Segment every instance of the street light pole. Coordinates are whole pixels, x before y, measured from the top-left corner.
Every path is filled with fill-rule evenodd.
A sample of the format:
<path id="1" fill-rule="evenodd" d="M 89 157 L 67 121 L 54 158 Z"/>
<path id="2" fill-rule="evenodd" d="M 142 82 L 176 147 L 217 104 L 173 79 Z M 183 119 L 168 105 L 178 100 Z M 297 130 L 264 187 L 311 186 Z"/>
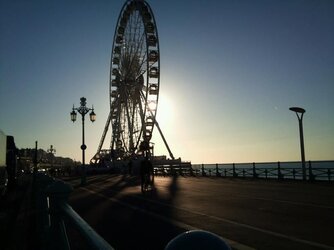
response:
<path id="1" fill-rule="evenodd" d="M 306 173 L 305 158 L 304 141 L 303 130 L 303 126 L 302 121 L 304 113 L 305 113 L 305 109 L 297 107 L 291 107 L 290 110 L 295 112 L 297 116 L 299 124 L 300 142 L 301 154 L 302 168 L 303 180 L 306 180 Z"/>
<path id="2" fill-rule="evenodd" d="M 36 174 L 38 169 L 37 170 L 37 165 L 38 161 L 37 163 L 38 148 L 38 141 L 35 141 L 35 147 L 34 156 L 33 165 L 34 163 L 33 173 Z"/>
<path id="3" fill-rule="evenodd" d="M 85 141 L 84 136 L 85 138 L 84 119 L 85 115 L 91 110 L 90 117 L 91 122 L 94 122 L 96 119 L 96 115 L 94 112 L 94 108 L 87 108 L 86 105 L 86 99 L 85 97 L 81 97 L 80 100 L 80 107 L 76 108 L 75 108 L 73 104 L 72 112 L 70 113 L 72 122 L 73 121 L 74 123 L 76 120 L 77 113 L 74 111 L 77 111 L 82 117 L 82 143 L 81 147 L 82 153 L 82 170 L 81 181 L 81 185 L 85 185 L 86 183 L 86 178 L 85 159 L 85 151 L 87 147 L 85 144 Z"/>

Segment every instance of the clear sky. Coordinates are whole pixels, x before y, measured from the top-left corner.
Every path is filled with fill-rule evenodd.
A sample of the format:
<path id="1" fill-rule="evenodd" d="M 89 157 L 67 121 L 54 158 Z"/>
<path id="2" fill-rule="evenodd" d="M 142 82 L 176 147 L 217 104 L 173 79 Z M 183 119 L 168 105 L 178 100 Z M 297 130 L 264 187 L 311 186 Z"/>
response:
<path id="1" fill-rule="evenodd" d="M 295 114 L 288 109 L 292 106 L 300 106 L 307 110 L 304 116 L 304 131 L 306 160 L 334 160 L 334 0 L 281 0 L 277 1 L 221 0 L 176 0 L 162 1 L 148 1 L 153 10 L 159 31 L 161 66 L 160 96 L 157 119 L 175 156 L 196 163 L 214 163 L 300 160 L 298 121 Z M 81 160 L 81 121 L 71 123 L 69 114 L 73 104 L 79 106 L 80 97 L 85 96 L 89 106 L 93 104 L 97 115 L 96 123 L 91 123 L 86 116 L 86 159 L 90 159 L 97 149 L 109 111 L 109 73 L 111 49 L 116 22 L 124 1 L 83 0 L 77 1 L 0 0 L 0 128 L 4 133 L 14 135 L 18 148 L 33 147 L 36 139 L 40 148 L 47 149 L 52 144 L 57 150 L 56 155 Z M 156 155 L 168 155 L 156 128 L 153 137 Z"/>

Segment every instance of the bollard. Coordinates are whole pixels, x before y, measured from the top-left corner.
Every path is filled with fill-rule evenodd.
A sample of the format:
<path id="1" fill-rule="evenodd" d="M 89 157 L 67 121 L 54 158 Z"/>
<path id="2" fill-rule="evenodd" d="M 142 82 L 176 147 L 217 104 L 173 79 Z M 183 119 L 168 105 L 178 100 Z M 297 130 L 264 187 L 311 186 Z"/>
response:
<path id="1" fill-rule="evenodd" d="M 309 161 L 309 181 L 314 181 L 315 180 L 315 176 L 313 174 L 312 168 L 311 161 Z"/>
<path id="2" fill-rule="evenodd" d="M 63 219 L 61 213 L 61 208 L 68 200 L 69 195 L 72 191 L 72 187 L 62 181 L 56 181 L 51 185 L 47 187 L 46 193 L 49 197 L 50 209 L 51 224 L 50 228 L 49 249 L 59 250 L 62 249 L 70 249 L 69 243 L 67 237 L 66 231 Z"/>

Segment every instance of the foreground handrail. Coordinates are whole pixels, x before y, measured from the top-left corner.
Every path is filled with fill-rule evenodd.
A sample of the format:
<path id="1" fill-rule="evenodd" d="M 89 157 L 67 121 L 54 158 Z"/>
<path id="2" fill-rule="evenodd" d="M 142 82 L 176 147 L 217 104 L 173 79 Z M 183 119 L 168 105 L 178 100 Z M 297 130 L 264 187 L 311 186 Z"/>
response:
<path id="1" fill-rule="evenodd" d="M 49 212 L 47 212 L 50 217 L 50 225 L 48 230 L 49 234 L 49 240 L 48 249 L 70 249 L 70 245 L 68 239 L 65 226 L 64 219 L 80 233 L 86 241 L 90 248 L 91 249 L 113 250 L 114 248 L 111 247 L 108 242 L 104 240 L 101 236 L 96 233 L 93 228 L 76 213 L 68 203 L 68 197 L 72 191 L 72 187 L 64 182 L 60 180 L 56 181 L 50 177 L 50 185 L 46 188 L 45 193 L 49 201 Z"/>
<path id="2" fill-rule="evenodd" d="M 113 249 L 100 235 L 95 232 L 93 228 L 76 213 L 69 204 L 65 203 L 61 205 L 61 209 L 63 213 L 63 214 L 66 218 L 76 230 L 78 230 L 80 234 L 84 237 L 89 245 L 92 249 L 100 249 L 111 250 Z"/>

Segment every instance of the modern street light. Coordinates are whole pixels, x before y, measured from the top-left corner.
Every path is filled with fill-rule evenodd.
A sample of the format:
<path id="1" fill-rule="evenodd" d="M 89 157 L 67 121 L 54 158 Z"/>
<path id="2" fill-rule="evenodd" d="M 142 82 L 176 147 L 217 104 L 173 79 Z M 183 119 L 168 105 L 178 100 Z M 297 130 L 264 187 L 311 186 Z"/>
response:
<path id="1" fill-rule="evenodd" d="M 86 183 L 86 178 L 85 159 L 85 151 L 87 147 L 85 144 L 84 133 L 84 118 L 86 114 L 91 110 L 90 117 L 91 122 L 94 122 L 96 119 L 96 115 L 94 112 L 94 108 L 87 108 L 86 105 L 86 99 L 85 97 L 81 97 L 80 100 L 80 107 L 76 108 L 73 106 L 72 112 L 70 114 L 72 122 L 75 122 L 76 120 L 77 115 L 76 111 L 80 114 L 82 115 L 82 143 L 81 147 L 82 151 L 82 168 L 81 185 L 85 185 Z"/>
<path id="2" fill-rule="evenodd" d="M 305 158 L 304 143 L 303 130 L 303 126 L 302 122 L 303 116 L 305 112 L 305 109 L 298 107 L 291 107 L 290 110 L 295 112 L 297 116 L 299 123 L 300 140 L 301 154 L 302 168 L 303 180 L 306 180 L 306 173 Z"/>

